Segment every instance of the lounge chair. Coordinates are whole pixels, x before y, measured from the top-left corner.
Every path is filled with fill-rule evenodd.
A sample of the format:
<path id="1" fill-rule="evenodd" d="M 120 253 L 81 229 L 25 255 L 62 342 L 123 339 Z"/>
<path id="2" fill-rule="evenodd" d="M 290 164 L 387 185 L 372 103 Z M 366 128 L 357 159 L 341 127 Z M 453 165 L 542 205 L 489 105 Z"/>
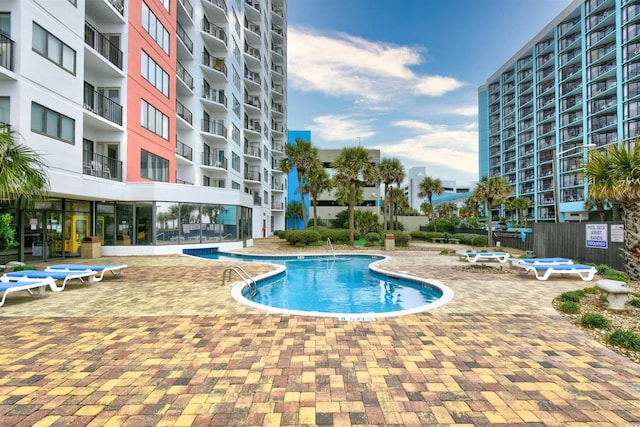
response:
<path id="1" fill-rule="evenodd" d="M 96 275 L 92 281 L 95 282 L 100 282 L 104 277 L 106 271 L 111 272 L 114 277 L 122 277 L 125 269 L 128 266 L 124 264 L 118 265 L 93 265 L 71 264 L 61 264 L 57 265 L 47 266 L 46 271 L 68 271 L 73 272 L 90 270 L 96 272 Z"/>
<path id="2" fill-rule="evenodd" d="M 515 264 L 532 265 L 542 264 L 549 265 L 562 265 L 573 264 L 572 260 L 565 258 L 511 258 L 510 261 L 512 267 L 517 265 Z"/>
<path id="3" fill-rule="evenodd" d="M 52 291 L 56 292 L 63 291 L 68 281 L 76 279 L 80 280 L 84 284 L 91 283 L 96 275 L 95 271 L 88 270 L 80 271 L 51 271 L 29 270 L 5 273 L 3 277 L 10 281 L 19 281 L 21 278 L 27 280 L 36 280 L 50 278 L 54 280 L 48 285 Z M 58 280 L 62 280 L 62 284 L 60 287 L 54 282 Z"/>
<path id="4" fill-rule="evenodd" d="M 9 293 L 21 291 L 27 291 L 32 297 L 36 298 L 43 295 L 47 286 L 56 286 L 53 279 L 49 278 L 34 280 L 21 279 L 17 281 L 11 281 L 4 277 L 0 277 L 0 290 L 2 293 L 2 297 L 0 301 L 0 306 L 3 306 L 6 298 Z M 34 289 L 38 290 L 34 294 Z"/>
<path id="5" fill-rule="evenodd" d="M 517 264 L 516 267 L 522 268 L 525 274 L 533 271 L 538 280 L 546 280 L 553 275 L 566 275 L 570 274 L 577 275 L 584 281 L 591 281 L 598 270 L 591 266 L 580 264 L 533 264 L 529 265 L 521 264 Z"/>
<path id="6" fill-rule="evenodd" d="M 501 263 L 506 263 L 510 257 L 510 254 L 505 252 L 473 252 L 457 251 L 456 253 L 461 260 L 465 260 L 471 263 L 475 263 L 479 261 L 497 261 Z"/>

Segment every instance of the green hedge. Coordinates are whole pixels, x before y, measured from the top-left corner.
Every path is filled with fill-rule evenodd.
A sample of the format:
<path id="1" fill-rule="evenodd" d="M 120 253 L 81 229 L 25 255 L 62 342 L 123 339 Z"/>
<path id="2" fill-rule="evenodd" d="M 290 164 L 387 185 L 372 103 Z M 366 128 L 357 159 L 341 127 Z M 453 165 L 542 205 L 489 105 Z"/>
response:
<path id="1" fill-rule="evenodd" d="M 320 239 L 320 234 L 315 231 L 311 230 L 289 230 L 286 234 L 286 239 L 290 245 L 299 246 L 306 246 L 310 244 L 318 242 Z"/>
<path id="2" fill-rule="evenodd" d="M 409 242 L 411 241 L 412 236 L 408 233 L 396 230 L 386 230 L 382 233 L 387 234 L 393 234 L 395 238 L 395 246 L 397 246 L 404 247 L 409 246 Z"/>
<path id="3" fill-rule="evenodd" d="M 331 240 L 332 244 L 349 244 L 349 229 L 326 229 L 321 231 L 321 240 L 326 241 L 327 239 Z M 361 234 L 356 230 L 354 232 L 354 240 L 357 240 L 361 238 Z"/>

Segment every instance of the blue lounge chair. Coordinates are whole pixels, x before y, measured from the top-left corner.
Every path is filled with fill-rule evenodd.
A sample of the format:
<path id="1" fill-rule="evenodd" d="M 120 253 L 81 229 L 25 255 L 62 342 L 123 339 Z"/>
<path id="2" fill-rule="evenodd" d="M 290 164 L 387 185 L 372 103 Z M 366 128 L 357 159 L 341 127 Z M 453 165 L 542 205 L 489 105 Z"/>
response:
<path id="1" fill-rule="evenodd" d="M 71 264 L 60 264 L 46 267 L 46 271 L 66 271 L 73 272 L 90 270 L 96 272 L 96 277 L 91 281 L 96 282 L 101 281 L 104 277 L 105 272 L 111 272 L 114 277 L 122 277 L 125 269 L 128 266 L 124 264 L 116 265 L 93 265 Z"/>
<path id="2" fill-rule="evenodd" d="M 91 283 L 96 275 L 95 271 L 88 270 L 71 272 L 69 271 L 51 271 L 29 270 L 5 273 L 3 277 L 10 281 L 19 281 L 20 279 L 31 280 L 36 280 L 50 278 L 54 280 L 49 285 L 52 291 L 56 292 L 63 291 L 68 281 L 76 279 L 80 280 L 84 284 Z M 63 285 L 59 286 L 54 282 L 61 279 Z"/>
<path id="3" fill-rule="evenodd" d="M 511 258 L 510 261 L 513 268 L 516 264 L 531 265 L 543 264 L 548 265 L 560 265 L 573 264 L 573 260 L 565 258 L 560 258 L 554 257 L 556 258 Z"/>
<path id="4" fill-rule="evenodd" d="M 0 301 L 0 306 L 4 305 L 7 295 L 12 292 L 27 291 L 34 299 L 43 295 L 47 286 L 56 286 L 54 281 L 50 278 L 35 280 L 31 280 L 21 279 L 17 281 L 11 281 L 4 277 L 0 277 L 0 290 L 2 293 L 2 297 Z M 33 293 L 36 288 L 37 292 Z"/>
<path id="5" fill-rule="evenodd" d="M 596 268 L 591 266 L 580 264 L 534 264 L 528 265 L 522 264 L 518 264 L 515 266 L 524 269 L 525 274 L 533 271 L 538 280 L 546 280 L 553 275 L 568 275 L 570 274 L 577 275 L 584 281 L 591 281 L 597 272 Z"/>
<path id="6" fill-rule="evenodd" d="M 501 263 L 505 263 L 510 259 L 510 254 L 505 252 L 473 252 L 457 251 L 456 253 L 461 260 L 465 260 L 471 263 L 475 263 L 479 261 L 497 261 Z"/>

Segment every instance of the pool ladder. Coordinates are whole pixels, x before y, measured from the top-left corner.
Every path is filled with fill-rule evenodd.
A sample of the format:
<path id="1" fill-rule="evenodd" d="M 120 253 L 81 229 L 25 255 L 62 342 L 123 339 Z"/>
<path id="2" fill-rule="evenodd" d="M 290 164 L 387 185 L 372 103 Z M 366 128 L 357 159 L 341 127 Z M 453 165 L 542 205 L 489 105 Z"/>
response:
<path id="1" fill-rule="evenodd" d="M 240 266 L 234 266 L 224 269 L 223 274 L 222 283 L 224 286 L 228 275 L 229 280 L 231 279 L 231 275 L 235 272 L 242 281 L 248 286 L 249 292 L 251 298 L 255 296 L 258 292 L 256 283 L 248 273 Z"/>
<path id="2" fill-rule="evenodd" d="M 327 241 L 329 248 L 330 248 L 333 255 L 334 260 L 335 262 L 336 256 L 336 255 L 330 239 L 329 237 L 327 240 Z"/>

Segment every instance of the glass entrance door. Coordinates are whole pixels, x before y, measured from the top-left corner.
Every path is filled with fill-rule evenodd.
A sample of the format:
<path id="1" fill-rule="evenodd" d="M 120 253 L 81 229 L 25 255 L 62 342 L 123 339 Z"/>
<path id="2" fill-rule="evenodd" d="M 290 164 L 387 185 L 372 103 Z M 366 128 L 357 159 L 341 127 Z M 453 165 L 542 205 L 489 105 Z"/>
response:
<path id="1" fill-rule="evenodd" d="M 46 250 L 43 245 L 43 253 L 44 259 L 62 257 L 64 252 L 63 217 L 62 212 L 56 211 L 44 211 L 45 218 L 46 230 L 45 229 L 46 240 Z"/>

